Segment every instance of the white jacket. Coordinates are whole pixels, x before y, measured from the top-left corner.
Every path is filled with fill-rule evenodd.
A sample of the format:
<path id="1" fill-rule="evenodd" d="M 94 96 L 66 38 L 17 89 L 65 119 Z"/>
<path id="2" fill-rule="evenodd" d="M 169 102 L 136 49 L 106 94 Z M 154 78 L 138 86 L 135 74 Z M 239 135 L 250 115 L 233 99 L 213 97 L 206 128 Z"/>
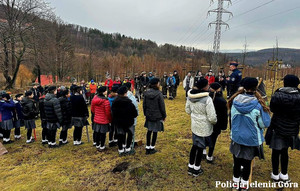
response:
<path id="1" fill-rule="evenodd" d="M 190 90 L 188 93 L 188 98 L 187 100 L 185 109 L 187 113 L 191 115 L 191 129 L 194 134 L 201 137 L 207 137 L 211 135 L 213 131 L 213 125 L 217 123 L 217 118 L 213 102 L 208 92 L 197 93 L 197 90 Z"/>
<path id="2" fill-rule="evenodd" d="M 191 76 L 190 81 L 189 88 L 192 89 L 193 87 L 194 81 L 194 77 Z M 186 84 L 187 79 L 187 75 L 183 81 L 183 88 L 186 89 L 187 83 Z"/>

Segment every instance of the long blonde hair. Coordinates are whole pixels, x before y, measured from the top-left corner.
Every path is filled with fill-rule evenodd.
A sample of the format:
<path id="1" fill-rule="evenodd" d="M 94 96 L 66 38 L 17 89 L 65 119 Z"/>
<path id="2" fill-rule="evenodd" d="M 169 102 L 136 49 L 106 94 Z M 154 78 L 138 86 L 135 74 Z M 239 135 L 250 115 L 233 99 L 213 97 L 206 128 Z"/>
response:
<path id="1" fill-rule="evenodd" d="M 264 111 L 269 113 L 270 114 L 271 112 L 269 107 L 267 106 L 265 101 L 262 97 L 258 91 L 254 90 L 253 93 L 254 91 L 254 95 L 257 99 L 260 104 L 263 108 Z M 243 88 L 242 88 L 238 90 L 238 92 L 233 95 L 228 101 L 227 106 L 230 111 L 233 103 L 234 98 L 241 94 L 243 94 L 247 91 Z"/>

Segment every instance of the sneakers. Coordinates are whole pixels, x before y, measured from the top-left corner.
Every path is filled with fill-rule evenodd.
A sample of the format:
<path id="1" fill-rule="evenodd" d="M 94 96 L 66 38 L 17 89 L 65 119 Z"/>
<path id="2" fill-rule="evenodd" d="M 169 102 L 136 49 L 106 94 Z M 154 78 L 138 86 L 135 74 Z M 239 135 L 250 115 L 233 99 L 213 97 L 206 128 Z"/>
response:
<path id="1" fill-rule="evenodd" d="M 195 166 L 193 170 L 195 170 L 193 172 L 193 176 L 195 177 L 199 177 L 198 176 L 203 174 L 204 172 L 202 168 L 200 166 L 198 167 Z"/>
<path id="2" fill-rule="evenodd" d="M 146 146 L 146 155 L 154 154 L 158 151 L 155 149 L 155 146 Z"/>
<path id="3" fill-rule="evenodd" d="M 48 140 L 42 140 L 42 143 L 43 145 L 48 144 Z"/>
<path id="4" fill-rule="evenodd" d="M 194 169 L 194 165 L 188 164 L 188 173 L 189 175 L 193 175 Z"/>
<path id="5" fill-rule="evenodd" d="M 118 150 L 120 158 L 121 157 L 126 155 L 126 154 L 124 149 L 120 150 Z"/>
<path id="6" fill-rule="evenodd" d="M 274 175 L 272 171 L 271 175 L 271 179 L 275 182 L 278 182 L 280 180 L 279 173 L 278 175 Z"/>
<path id="7" fill-rule="evenodd" d="M 206 155 L 206 159 L 207 163 L 208 163 L 212 164 L 214 161 L 214 157 L 213 156 L 209 157 L 210 156 Z"/>
<path id="8" fill-rule="evenodd" d="M 242 178 L 238 177 L 240 178 L 235 178 L 233 175 L 233 179 L 232 190 L 239 190 L 240 183 L 240 179 Z"/>
<path id="9" fill-rule="evenodd" d="M 105 146 L 101 147 L 100 145 L 95 147 L 98 148 L 96 149 L 100 152 L 104 152 L 106 149 L 106 147 Z"/>
<path id="10" fill-rule="evenodd" d="M 14 136 L 15 140 L 20 140 L 21 139 L 21 135 L 16 135 Z"/>
<path id="11" fill-rule="evenodd" d="M 15 141 L 13 141 L 9 139 L 3 138 L 3 144 L 10 144 L 14 142 Z"/>
<path id="12" fill-rule="evenodd" d="M 34 138 L 33 140 L 31 136 L 31 138 L 25 142 L 28 144 L 33 143 L 34 142 Z"/>
<path id="13" fill-rule="evenodd" d="M 247 191 L 249 188 L 249 181 L 250 180 L 246 181 L 242 179 L 241 178 L 240 189 L 242 191 Z"/>
<path id="14" fill-rule="evenodd" d="M 84 144 L 84 142 L 78 141 L 73 141 L 73 144 L 76 145 L 80 145 Z"/>
<path id="15" fill-rule="evenodd" d="M 279 173 L 279 179 L 284 182 L 290 182 L 291 181 L 287 173 L 286 175 L 285 175 L 281 173 Z"/>

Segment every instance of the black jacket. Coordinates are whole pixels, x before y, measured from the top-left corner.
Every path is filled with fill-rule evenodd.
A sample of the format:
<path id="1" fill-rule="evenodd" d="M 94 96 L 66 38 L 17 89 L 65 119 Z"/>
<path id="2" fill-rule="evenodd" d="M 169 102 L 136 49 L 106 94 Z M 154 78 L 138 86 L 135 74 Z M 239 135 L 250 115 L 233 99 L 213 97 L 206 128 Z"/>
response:
<path id="1" fill-rule="evenodd" d="M 45 97 L 44 104 L 44 109 L 46 120 L 47 122 L 54 123 L 59 123 L 61 124 L 63 119 L 61 109 L 60 103 L 59 101 L 54 94 L 51 94 L 47 93 Z"/>
<path id="2" fill-rule="evenodd" d="M 58 99 L 60 103 L 62 115 L 63 117 L 62 124 L 60 125 L 67 125 L 71 123 L 72 115 L 72 106 L 70 101 L 65 97 L 59 97 Z"/>
<path id="3" fill-rule="evenodd" d="M 143 107 L 144 115 L 146 116 L 146 120 L 153 121 L 164 120 L 166 117 L 166 113 L 164 99 L 162 94 L 159 90 L 153 89 L 151 88 L 144 93 L 144 98 Z"/>
<path id="4" fill-rule="evenodd" d="M 211 91 L 210 96 L 213 100 L 213 102 L 217 116 L 217 122 L 214 126 L 213 129 L 213 133 L 220 134 L 221 132 L 221 130 L 225 130 L 227 129 L 228 121 L 228 117 L 227 102 L 223 97 L 222 92 L 217 92 L 214 98 L 214 92 L 212 92 Z"/>
<path id="5" fill-rule="evenodd" d="M 143 77 L 143 75 L 140 79 L 141 85 L 144 86 L 148 86 L 149 80 L 149 78 L 147 77 Z"/>
<path id="6" fill-rule="evenodd" d="M 134 118 L 136 118 L 138 114 L 137 115 L 137 111 L 134 105 L 131 100 L 127 97 L 122 97 L 118 96 L 114 101 L 112 105 L 112 109 L 113 121 L 116 126 L 117 124 L 117 127 L 122 127 L 125 129 L 131 127 L 134 123 Z"/>
<path id="7" fill-rule="evenodd" d="M 161 78 L 161 82 L 160 83 L 162 87 L 167 87 L 167 82 L 168 76 L 164 76 Z"/>
<path id="8" fill-rule="evenodd" d="M 274 129 L 276 133 L 282 136 L 297 136 L 299 132 L 300 116 L 300 93 L 299 89 L 295 88 L 287 87 L 277 89 L 271 99 L 270 106 L 271 111 L 273 112 L 273 116 L 271 120 L 271 124 L 270 128 Z"/>
<path id="9" fill-rule="evenodd" d="M 174 75 L 176 82 L 176 87 L 178 87 L 180 83 L 180 78 L 178 74 Z"/>
<path id="10" fill-rule="evenodd" d="M 87 106 L 85 101 L 82 95 L 76 93 L 76 95 L 72 95 L 70 98 L 72 109 L 72 117 L 89 117 L 89 114 Z"/>
<path id="11" fill-rule="evenodd" d="M 33 99 L 30 99 L 26 97 L 24 97 L 21 102 L 22 110 L 22 112 L 24 120 L 30 120 L 35 119 L 35 118 L 38 114 L 35 104 L 35 103 Z"/>
<path id="12" fill-rule="evenodd" d="M 44 102 L 45 98 L 44 94 L 41 98 L 40 96 L 39 102 L 39 106 L 40 116 L 41 120 L 45 120 L 46 118 L 44 107 Z"/>

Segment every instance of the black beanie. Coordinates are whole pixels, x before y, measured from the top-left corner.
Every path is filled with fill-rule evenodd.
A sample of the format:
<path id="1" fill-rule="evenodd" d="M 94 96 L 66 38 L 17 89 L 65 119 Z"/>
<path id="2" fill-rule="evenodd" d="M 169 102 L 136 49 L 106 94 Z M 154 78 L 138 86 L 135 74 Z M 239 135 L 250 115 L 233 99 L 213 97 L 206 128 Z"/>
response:
<path id="1" fill-rule="evenodd" d="M 97 93 L 100 94 L 105 93 L 103 92 L 107 91 L 107 88 L 104 86 L 102 86 L 97 89 Z"/>
<path id="2" fill-rule="evenodd" d="M 204 78 L 201 78 L 197 81 L 196 86 L 199 90 L 201 90 L 208 85 L 208 80 Z"/>
<path id="3" fill-rule="evenodd" d="M 120 95 L 123 95 L 127 93 L 128 90 L 126 86 L 122 86 L 118 89 L 117 93 Z"/>
<path id="4" fill-rule="evenodd" d="M 57 89 L 56 86 L 51 86 L 46 90 L 49 92 L 51 92 Z"/>
<path id="5" fill-rule="evenodd" d="M 249 77 L 245 77 L 247 78 L 242 79 L 241 84 L 242 87 L 247 90 L 256 89 L 258 85 L 258 80 L 255 78 Z"/>
<path id="6" fill-rule="evenodd" d="M 117 92 L 119 88 L 119 86 L 114 85 L 111 90 L 111 92 L 117 93 Z"/>
<path id="7" fill-rule="evenodd" d="M 219 83 L 215 82 L 211 84 L 210 83 L 210 88 L 214 90 L 217 90 L 221 88 L 222 87 Z"/>
<path id="8" fill-rule="evenodd" d="M 297 76 L 293 75 L 286 75 L 284 78 L 284 87 L 295 87 L 297 88 L 299 84 L 299 78 Z"/>
<path id="9" fill-rule="evenodd" d="M 25 97 L 31 96 L 33 93 L 33 92 L 29 90 L 30 91 L 26 91 L 25 93 Z"/>
<path id="10" fill-rule="evenodd" d="M 154 79 L 151 79 L 149 83 L 152 85 L 155 85 L 159 83 L 161 81 L 157 78 L 152 78 Z"/>
<path id="11" fill-rule="evenodd" d="M 131 88 L 132 84 L 129 82 L 128 82 L 124 84 L 128 89 L 129 91 Z"/>

